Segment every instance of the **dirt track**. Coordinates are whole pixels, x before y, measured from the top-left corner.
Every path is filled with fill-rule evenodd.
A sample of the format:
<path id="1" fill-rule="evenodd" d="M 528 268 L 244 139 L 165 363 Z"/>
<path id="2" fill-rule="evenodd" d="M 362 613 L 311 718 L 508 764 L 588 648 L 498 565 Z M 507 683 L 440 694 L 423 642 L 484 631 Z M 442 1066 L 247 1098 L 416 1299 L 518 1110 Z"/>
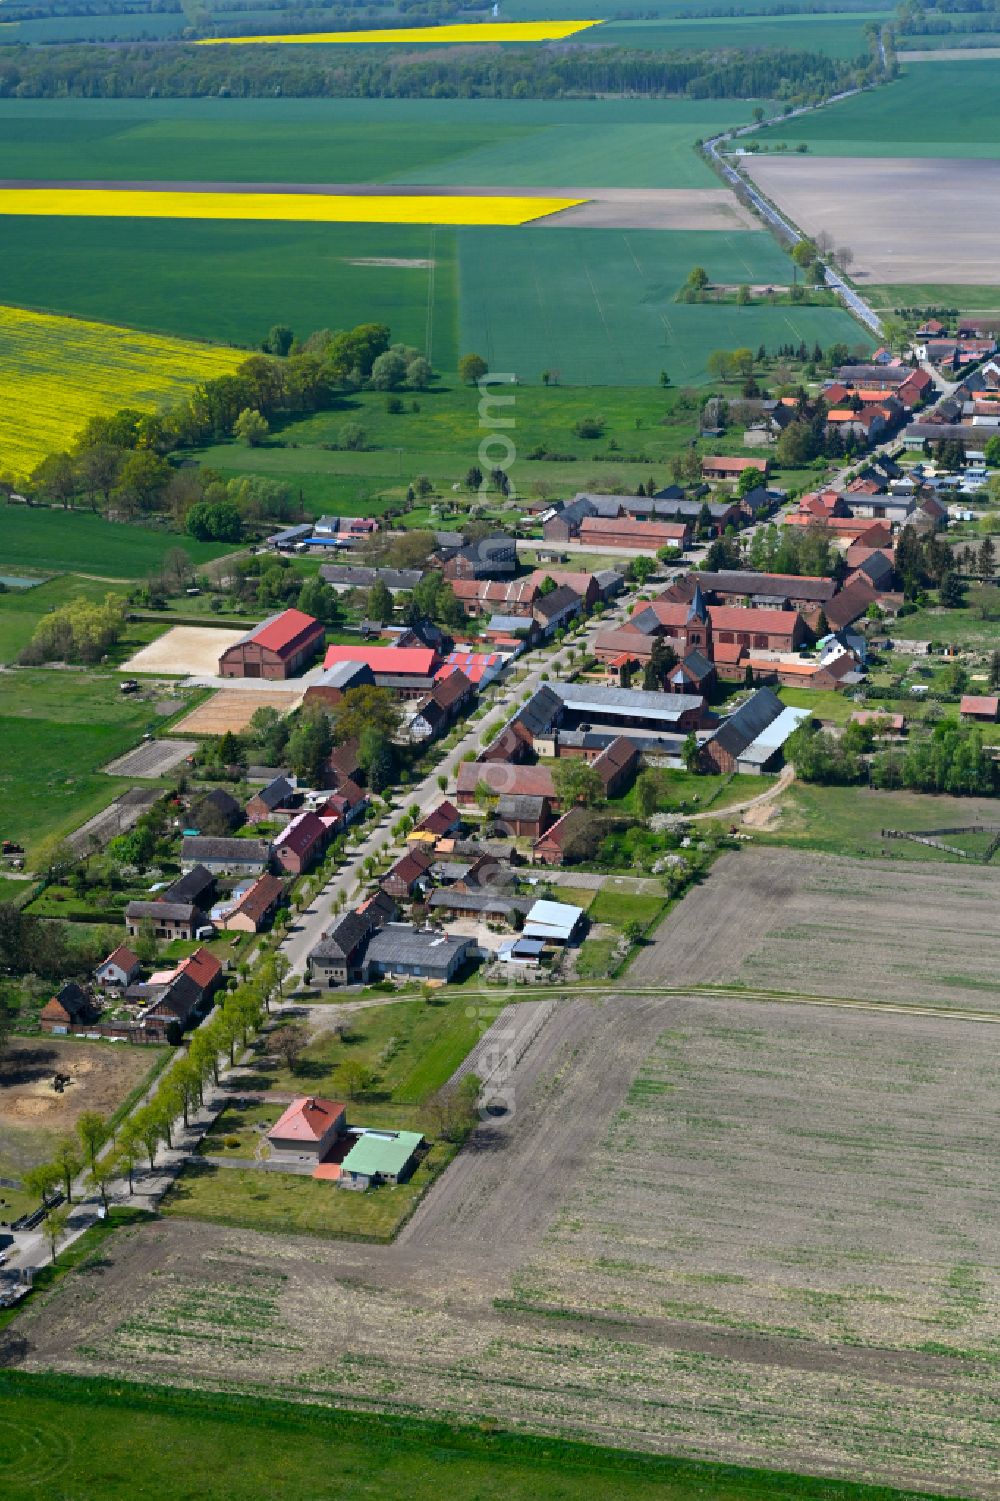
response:
<path id="1" fill-rule="evenodd" d="M 1000 240 L 1000 160 L 949 158 L 778 156 L 746 156 L 742 163 L 758 185 L 809 236 L 827 232 L 837 246 L 848 246 L 853 254 L 850 274 L 863 283 L 950 283 L 983 285 L 1000 284 L 997 244 Z"/>

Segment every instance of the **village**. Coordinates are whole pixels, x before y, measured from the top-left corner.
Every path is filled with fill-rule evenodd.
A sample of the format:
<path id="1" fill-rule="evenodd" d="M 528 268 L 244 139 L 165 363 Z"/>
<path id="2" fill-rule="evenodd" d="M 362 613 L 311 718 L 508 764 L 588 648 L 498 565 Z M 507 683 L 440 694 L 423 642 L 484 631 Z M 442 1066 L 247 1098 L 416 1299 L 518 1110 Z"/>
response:
<path id="1" fill-rule="evenodd" d="M 913 363 L 880 350 L 868 365 L 842 366 L 818 396 L 766 402 L 744 412 L 747 454 L 703 457 L 699 481 L 634 495 L 591 493 L 524 504 L 521 524 L 436 533 L 422 563 L 379 562 L 375 521 L 331 516 L 269 535 L 261 559 L 319 558 L 318 583 L 355 608 L 360 625 L 338 635 L 300 606 L 283 607 L 242 633 L 175 626 L 121 666 L 123 694 L 164 673 L 193 683 L 201 699 L 158 743 L 175 782 L 106 850 L 88 849 L 89 878 L 121 892 L 118 939 L 95 966 L 25 1000 L 19 1025 L 56 1047 L 81 1044 L 191 1053 L 195 1040 L 268 975 L 256 1071 L 252 1089 L 239 1079 L 207 1109 L 205 1067 L 189 1103 L 202 1120 L 185 1154 L 173 1151 L 169 1122 L 148 1140 L 173 1163 L 155 1197 L 212 1204 L 218 1170 L 231 1186 L 260 1173 L 328 1195 L 331 1185 L 420 1198 L 473 1126 L 467 1110 L 483 1080 L 461 1056 L 479 1043 L 466 1033 L 433 1098 L 446 1086 L 451 1124 L 461 1078 L 471 1082 L 447 1151 L 428 1124 L 431 1093 L 373 1104 L 382 1053 L 359 1065 L 321 1020 L 327 1009 L 392 995 L 429 1016 L 453 994 L 503 997 L 620 978 L 673 903 L 722 851 L 763 835 L 794 770 L 809 781 L 809 746 L 850 746 L 852 774 L 879 786 L 886 759 L 929 743 L 944 713 L 975 738 L 992 779 L 1000 736 L 1000 662 L 984 650 L 912 635 L 905 622 L 939 602 L 961 607 L 964 590 L 993 588 L 998 571 L 987 531 L 975 539 L 991 463 L 989 393 L 1000 381 L 993 343 L 928 324 Z M 769 446 L 820 423 L 848 466 L 794 497 L 773 483 Z M 41 1204 L 6 1222 L 9 1296 L 25 1295 L 21 1269 L 63 1196 L 48 1181 Z M 45 912 L 70 897 L 69 870 L 49 873 Z M 76 1081 L 55 1055 L 53 1091 L 70 1098 Z M 300 1087 L 300 1057 L 307 1058 L 318 1087 Z M 223 1044 L 238 1063 L 238 1037 L 230 1026 Z M 334 1212 L 348 1232 L 368 1222 Z M 253 1216 L 247 1182 L 237 1212 Z"/>

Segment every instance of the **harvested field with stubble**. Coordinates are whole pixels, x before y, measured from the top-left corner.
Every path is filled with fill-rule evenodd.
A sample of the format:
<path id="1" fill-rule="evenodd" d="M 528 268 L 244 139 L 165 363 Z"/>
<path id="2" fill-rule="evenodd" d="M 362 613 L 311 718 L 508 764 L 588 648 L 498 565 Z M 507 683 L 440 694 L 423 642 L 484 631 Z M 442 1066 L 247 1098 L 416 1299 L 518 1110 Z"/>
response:
<path id="1" fill-rule="evenodd" d="M 107 1243 L 99 1277 L 73 1274 L 0 1337 L 0 1360 L 25 1367 L 247 1393 L 598 1439 L 616 1446 L 906 1485 L 982 1498 L 995 1496 L 1000 1204 L 989 1125 L 1000 1108 L 1000 1086 L 981 1026 L 956 1018 L 883 1015 L 727 998 L 615 996 L 561 1001 L 511 1078 L 512 1112 L 483 1123 L 392 1246 L 362 1246 L 165 1219 Z"/>
<path id="2" fill-rule="evenodd" d="M 724 856 L 661 925 L 630 967 L 629 978 L 638 983 L 692 984 L 700 982 L 743 985 L 748 988 L 984 1011 L 1000 1015 L 1000 923 L 1000 871 L 991 867 L 873 860 L 858 861 L 777 849 L 757 849 Z"/>

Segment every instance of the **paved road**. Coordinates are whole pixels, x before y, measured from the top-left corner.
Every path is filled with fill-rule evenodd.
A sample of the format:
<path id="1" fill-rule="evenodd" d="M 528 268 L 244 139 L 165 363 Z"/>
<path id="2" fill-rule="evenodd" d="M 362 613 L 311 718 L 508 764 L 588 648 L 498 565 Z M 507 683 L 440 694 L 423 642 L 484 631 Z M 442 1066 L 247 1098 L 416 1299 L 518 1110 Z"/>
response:
<path id="1" fill-rule="evenodd" d="M 556 675 L 556 664 L 565 662 L 565 653 L 538 649 L 523 656 L 516 666 L 529 668 L 527 677 L 508 691 L 503 691 L 494 711 L 484 719 L 472 720 L 453 749 L 443 754 L 431 771 L 418 784 L 405 788 L 397 795 L 394 810 L 368 831 L 350 857 L 308 908 L 298 916 L 281 948 L 290 963 L 292 976 L 304 976 L 308 954 L 334 920 L 334 904 L 341 893 L 351 900 L 361 880 L 364 861 L 394 848 L 398 844 L 389 828 L 398 819 L 401 809 L 417 806 L 422 814 L 429 812 L 445 795 L 438 786 L 438 776 L 454 777 L 463 758 L 471 750 L 478 750 L 487 724 L 499 724 L 514 711 L 515 702 L 540 686 L 543 671 Z M 586 631 L 574 640 L 577 650 L 590 648 L 598 631 L 617 621 L 628 608 L 619 604 L 588 624 Z"/>

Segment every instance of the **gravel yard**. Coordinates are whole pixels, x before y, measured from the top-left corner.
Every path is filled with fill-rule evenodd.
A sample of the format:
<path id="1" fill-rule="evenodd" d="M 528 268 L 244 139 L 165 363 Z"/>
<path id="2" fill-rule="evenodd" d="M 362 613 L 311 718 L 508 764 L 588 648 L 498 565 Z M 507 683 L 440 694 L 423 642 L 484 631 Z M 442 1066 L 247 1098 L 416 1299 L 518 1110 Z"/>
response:
<path id="1" fill-rule="evenodd" d="M 165 776 L 195 752 L 198 743 L 194 741 L 164 739 L 146 742 L 104 767 L 104 771 L 111 775 L 155 779 Z"/>
<path id="2" fill-rule="evenodd" d="M 164 673 L 183 676 L 217 673 L 219 659 L 223 652 L 242 638 L 245 632 L 231 629 L 207 627 L 175 626 L 133 655 L 120 669 L 123 675 L 138 673 Z"/>

